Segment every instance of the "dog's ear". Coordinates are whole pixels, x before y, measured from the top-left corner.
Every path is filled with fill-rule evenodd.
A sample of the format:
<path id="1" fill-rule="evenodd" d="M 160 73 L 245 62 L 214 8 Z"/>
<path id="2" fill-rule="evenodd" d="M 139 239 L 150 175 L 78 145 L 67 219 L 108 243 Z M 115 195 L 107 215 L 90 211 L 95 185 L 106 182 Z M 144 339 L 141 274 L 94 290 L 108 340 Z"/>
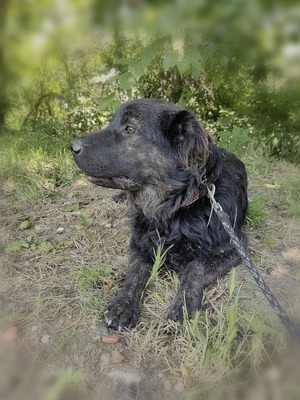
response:
<path id="1" fill-rule="evenodd" d="M 177 112 L 171 122 L 168 131 L 168 136 L 174 149 L 178 154 L 179 160 L 182 167 L 189 167 L 201 161 L 205 163 L 209 153 L 210 143 L 214 142 L 212 138 L 199 123 L 193 114 L 186 110 L 182 110 Z"/>

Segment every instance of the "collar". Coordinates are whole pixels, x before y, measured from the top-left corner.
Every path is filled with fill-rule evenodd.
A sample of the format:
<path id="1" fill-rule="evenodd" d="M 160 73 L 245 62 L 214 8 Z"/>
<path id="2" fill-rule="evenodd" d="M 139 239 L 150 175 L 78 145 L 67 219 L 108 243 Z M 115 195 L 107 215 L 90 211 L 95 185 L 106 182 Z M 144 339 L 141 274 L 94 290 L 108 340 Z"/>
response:
<path id="1" fill-rule="evenodd" d="M 194 194 L 182 202 L 179 208 L 184 208 L 192 204 L 197 201 L 202 193 L 198 189 Z"/>

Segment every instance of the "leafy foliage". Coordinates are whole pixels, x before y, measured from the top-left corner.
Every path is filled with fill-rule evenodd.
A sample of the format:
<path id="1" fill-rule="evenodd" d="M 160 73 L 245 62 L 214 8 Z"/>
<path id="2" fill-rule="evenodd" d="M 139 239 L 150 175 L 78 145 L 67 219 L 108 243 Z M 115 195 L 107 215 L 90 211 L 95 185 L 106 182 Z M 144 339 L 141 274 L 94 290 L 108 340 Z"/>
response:
<path id="1" fill-rule="evenodd" d="M 22 127 L 28 136 L 32 130 L 41 130 L 51 136 L 77 135 L 103 127 L 120 103 L 138 97 L 153 97 L 172 101 L 195 112 L 207 127 L 211 127 L 221 144 L 233 148 L 245 147 L 250 142 L 263 147 L 266 153 L 298 161 L 300 152 L 299 127 L 299 86 L 296 72 L 299 59 L 296 52 L 284 53 L 297 42 L 298 13 L 293 11 L 293 1 L 274 10 L 270 8 L 268 2 L 255 0 L 250 3 L 237 0 L 215 4 L 204 0 L 200 2 L 194 0 L 171 2 L 138 1 L 134 5 L 99 0 L 83 2 L 65 2 L 65 15 L 50 0 L 34 4 L 35 10 L 17 6 L 13 0 L 4 11 L 4 23 L 1 29 L 3 39 L 0 45 L 0 78 L 4 83 L 3 107 L 0 111 L 0 125 L 6 119 L 7 125 L 18 129 Z M 40 35 L 41 43 L 40 47 L 32 45 L 37 31 Z M 52 28 L 51 34 L 46 32 L 49 20 L 58 21 Z M 48 19 L 36 19 L 39 12 L 43 15 L 49 9 Z"/>

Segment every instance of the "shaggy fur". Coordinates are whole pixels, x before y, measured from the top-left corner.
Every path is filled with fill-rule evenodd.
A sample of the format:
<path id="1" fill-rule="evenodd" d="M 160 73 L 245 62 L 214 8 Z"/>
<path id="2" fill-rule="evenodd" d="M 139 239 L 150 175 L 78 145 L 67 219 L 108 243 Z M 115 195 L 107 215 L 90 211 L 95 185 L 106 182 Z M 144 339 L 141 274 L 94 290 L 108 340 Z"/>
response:
<path id="1" fill-rule="evenodd" d="M 216 190 L 215 197 L 229 217 L 237 235 L 246 243 L 246 237 L 241 231 L 247 211 L 247 178 L 244 165 L 234 154 L 215 145 L 211 137 L 199 123 L 193 114 L 172 104 L 157 100 L 141 99 L 126 103 L 119 108 L 110 124 L 104 130 L 83 137 L 75 141 L 71 147 L 76 162 L 80 168 L 94 184 L 127 191 L 129 204 L 132 235 L 129 250 L 129 264 L 124 286 L 106 308 L 105 315 L 108 325 L 118 329 L 134 327 L 138 320 L 145 287 L 152 270 L 153 260 L 153 249 L 160 245 L 165 249 L 171 247 L 166 255 L 165 266 L 181 274 L 181 283 L 173 303 L 167 315 L 168 319 L 182 321 L 184 305 L 189 316 L 201 307 L 204 288 L 226 273 L 240 262 L 240 258 L 215 213 L 211 213 L 211 205 L 207 195 L 207 184 L 214 183 Z"/>

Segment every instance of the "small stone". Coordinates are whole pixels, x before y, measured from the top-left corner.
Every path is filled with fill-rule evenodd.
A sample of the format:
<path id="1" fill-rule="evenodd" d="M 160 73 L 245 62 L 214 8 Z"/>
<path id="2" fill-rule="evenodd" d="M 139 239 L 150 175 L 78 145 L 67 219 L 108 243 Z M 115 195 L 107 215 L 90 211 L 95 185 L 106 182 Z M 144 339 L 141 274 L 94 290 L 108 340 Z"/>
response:
<path id="1" fill-rule="evenodd" d="M 291 257 L 289 253 L 287 252 L 282 251 L 281 253 L 283 258 L 286 260 L 289 260 L 287 261 L 291 260 Z"/>
<path id="2" fill-rule="evenodd" d="M 71 215 L 76 216 L 77 216 L 77 217 L 81 215 L 83 213 L 80 211 L 74 211 L 70 213 Z"/>
<path id="3" fill-rule="evenodd" d="M 166 391 L 168 392 L 171 391 L 172 387 L 172 385 L 170 381 L 171 380 L 165 380 L 164 385 L 165 392 Z"/>
<path id="4" fill-rule="evenodd" d="M 11 343 L 16 341 L 18 333 L 18 331 L 17 327 L 13 326 L 11 326 L 2 333 L 0 337 L 4 342 Z"/>
<path id="5" fill-rule="evenodd" d="M 44 335 L 41 339 L 41 341 L 43 344 L 47 344 L 50 338 L 50 336 L 46 334 L 47 335 Z"/>
<path id="6" fill-rule="evenodd" d="M 57 234 L 61 234 L 64 233 L 64 228 L 62 227 L 58 227 L 60 228 L 57 228 L 56 232 Z"/>
<path id="7" fill-rule="evenodd" d="M 126 386 L 137 391 L 141 381 L 141 375 L 134 369 L 127 366 L 123 366 L 115 369 L 109 372 L 107 376 L 117 383 L 121 382 L 122 383 Z"/>
<path id="8" fill-rule="evenodd" d="M 117 349 L 115 349 L 112 351 L 111 360 L 114 364 L 122 364 L 128 362 L 128 361 L 124 355 Z"/>
<path id="9" fill-rule="evenodd" d="M 109 335 L 109 330 L 106 325 L 100 325 L 98 329 L 98 335 L 101 336 L 105 336 Z"/>
<path id="10" fill-rule="evenodd" d="M 288 261 L 294 261 L 299 262 L 300 260 L 300 249 L 296 247 L 292 248 L 290 248 L 285 251 L 286 252 L 282 251 L 281 253 L 284 259 Z"/>
<path id="11" fill-rule="evenodd" d="M 35 225 L 34 228 L 35 232 L 39 234 L 40 233 L 44 232 L 44 227 L 40 225 Z"/>
<path id="12" fill-rule="evenodd" d="M 112 224 L 108 223 L 103 226 L 106 228 L 111 228 L 112 226 Z"/>
<path id="13" fill-rule="evenodd" d="M 182 392 L 184 389 L 184 385 L 183 381 L 178 381 L 174 386 L 175 391 L 180 392 Z"/>
<path id="14" fill-rule="evenodd" d="M 115 334 L 111 334 L 113 335 L 105 335 L 101 337 L 101 341 L 104 343 L 109 344 L 114 344 L 118 342 L 119 340 L 119 336 Z"/>

